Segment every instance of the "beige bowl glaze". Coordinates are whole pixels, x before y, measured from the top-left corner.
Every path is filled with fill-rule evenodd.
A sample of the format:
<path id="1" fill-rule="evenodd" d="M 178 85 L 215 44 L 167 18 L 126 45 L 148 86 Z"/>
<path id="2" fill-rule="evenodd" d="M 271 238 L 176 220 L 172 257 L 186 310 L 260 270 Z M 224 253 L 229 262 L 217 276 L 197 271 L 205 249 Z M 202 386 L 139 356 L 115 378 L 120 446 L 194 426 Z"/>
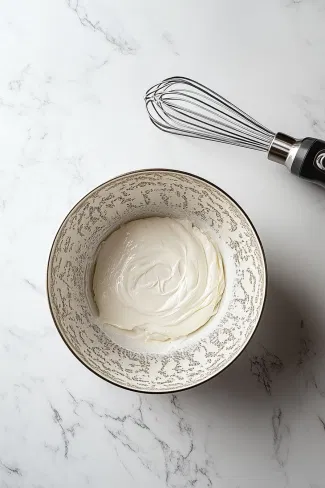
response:
<path id="1" fill-rule="evenodd" d="M 138 171 L 120 176 L 105 183 L 88 194 L 72 209 L 62 224 L 55 238 L 49 258 L 47 280 L 48 299 L 54 321 L 61 336 L 71 351 L 83 364 L 100 377 L 116 385 L 141 392 L 154 393 L 174 392 L 190 388 L 206 381 L 221 372 L 242 352 L 257 327 L 263 309 L 266 292 L 266 263 L 261 243 L 253 226 L 241 208 L 225 193 L 211 183 L 193 175 L 177 171 L 156 169 Z M 168 216 L 188 219 L 218 243 L 223 258 L 226 276 L 226 288 L 218 313 L 201 329 L 187 338 L 176 342 L 149 344 L 100 326 L 92 296 L 92 278 L 96 253 L 102 240 L 123 223 L 148 216 Z"/>

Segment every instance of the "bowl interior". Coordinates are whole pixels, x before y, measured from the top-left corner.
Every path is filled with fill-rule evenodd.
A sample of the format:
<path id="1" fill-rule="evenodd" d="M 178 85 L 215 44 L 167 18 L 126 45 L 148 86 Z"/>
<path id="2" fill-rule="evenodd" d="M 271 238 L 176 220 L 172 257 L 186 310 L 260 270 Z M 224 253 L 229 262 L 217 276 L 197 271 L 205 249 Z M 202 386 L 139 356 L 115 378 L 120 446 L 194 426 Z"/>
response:
<path id="1" fill-rule="evenodd" d="M 248 219 L 235 202 L 223 192 L 208 182 L 192 175 L 166 170 L 144 170 L 118 177 L 105 183 L 90 193 L 75 206 L 63 222 L 54 241 L 49 260 L 48 275 L 48 293 L 50 306 L 55 323 L 63 339 L 74 354 L 91 370 L 103 378 L 117 385 L 144 392 L 170 392 L 188 388 L 205 381 L 218 373 L 234 360 L 247 344 L 257 325 L 264 305 L 266 282 L 265 258 L 257 235 Z M 132 220 L 149 216 L 166 216 L 188 219 L 218 243 L 223 258 L 226 278 L 226 289 L 217 314 L 201 329 L 187 338 L 176 342 L 160 343 L 145 343 L 100 326 L 97 319 L 97 311 L 92 296 L 92 277 L 97 250 L 101 241 L 122 224 Z"/>

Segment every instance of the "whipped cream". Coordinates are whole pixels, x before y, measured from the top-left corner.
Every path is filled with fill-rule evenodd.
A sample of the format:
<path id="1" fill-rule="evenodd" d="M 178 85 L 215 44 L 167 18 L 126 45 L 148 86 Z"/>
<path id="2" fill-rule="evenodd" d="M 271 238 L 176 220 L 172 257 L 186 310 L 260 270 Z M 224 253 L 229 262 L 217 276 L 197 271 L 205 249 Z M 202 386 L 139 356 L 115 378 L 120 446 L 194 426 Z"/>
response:
<path id="1" fill-rule="evenodd" d="M 151 217 L 129 222 L 115 231 L 101 244 L 96 263 L 93 284 L 94 296 L 99 312 L 99 319 L 102 324 L 110 325 L 133 334 L 142 336 L 147 340 L 163 341 L 180 338 L 188 335 L 202 327 L 216 312 L 224 290 L 224 273 L 222 259 L 217 247 L 197 228 L 190 221 L 163 217 Z"/>

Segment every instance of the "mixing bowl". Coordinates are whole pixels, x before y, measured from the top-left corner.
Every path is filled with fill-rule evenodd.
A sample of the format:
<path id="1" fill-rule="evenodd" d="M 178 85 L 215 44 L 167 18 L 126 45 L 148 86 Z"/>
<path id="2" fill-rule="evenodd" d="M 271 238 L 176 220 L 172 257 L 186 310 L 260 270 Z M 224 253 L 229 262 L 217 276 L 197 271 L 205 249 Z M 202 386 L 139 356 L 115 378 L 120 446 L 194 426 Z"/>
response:
<path id="1" fill-rule="evenodd" d="M 255 330 L 262 314 L 266 292 L 266 263 L 261 243 L 254 227 L 239 205 L 223 191 L 211 183 L 195 175 L 172 170 L 151 169 L 138 171 L 119 176 L 103 184 L 89 193 L 72 209 L 63 222 L 53 242 L 48 264 L 47 283 L 48 299 L 54 322 L 63 340 L 73 354 L 89 369 L 102 378 L 116 385 L 140 392 L 159 393 L 180 391 L 204 382 L 221 372 L 242 352 Z M 128 221 L 151 216 L 165 216 L 188 219 L 217 243 L 223 258 L 226 280 L 226 287 L 218 312 L 209 322 L 196 332 L 181 340 L 162 343 L 138 340 L 103 327 L 99 322 L 92 292 L 92 280 L 97 252 L 100 244 L 110 233 Z"/>

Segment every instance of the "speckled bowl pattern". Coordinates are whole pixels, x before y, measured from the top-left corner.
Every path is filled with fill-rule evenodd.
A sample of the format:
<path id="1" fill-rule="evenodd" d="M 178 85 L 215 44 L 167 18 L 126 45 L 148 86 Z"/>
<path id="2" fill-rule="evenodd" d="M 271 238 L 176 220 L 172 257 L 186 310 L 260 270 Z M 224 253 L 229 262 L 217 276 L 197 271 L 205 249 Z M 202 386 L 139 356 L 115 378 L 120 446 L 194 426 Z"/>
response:
<path id="1" fill-rule="evenodd" d="M 156 393 L 173 392 L 189 388 L 204 382 L 224 370 L 243 350 L 257 327 L 263 309 L 266 292 L 266 265 L 263 250 L 256 231 L 243 211 L 228 195 L 212 184 L 194 175 L 171 170 L 142 170 L 120 176 L 105 183 L 88 194 L 72 209 L 62 224 L 54 240 L 49 259 L 47 280 L 48 298 L 53 318 L 58 330 L 67 346 L 85 366 L 102 378 L 116 385 L 141 392 Z M 148 216 L 168 216 L 178 218 L 187 218 L 217 242 L 223 257 L 226 275 L 226 288 L 218 313 L 203 327 L 175 348 L 171 347 L 155 352 L 148 350 L 132 350 L 132 343 L 127 347 L 118 343 L 98 323 L 92 297 L 92 277 L 96 253 L 102 240 L 123 223 Z"/>

